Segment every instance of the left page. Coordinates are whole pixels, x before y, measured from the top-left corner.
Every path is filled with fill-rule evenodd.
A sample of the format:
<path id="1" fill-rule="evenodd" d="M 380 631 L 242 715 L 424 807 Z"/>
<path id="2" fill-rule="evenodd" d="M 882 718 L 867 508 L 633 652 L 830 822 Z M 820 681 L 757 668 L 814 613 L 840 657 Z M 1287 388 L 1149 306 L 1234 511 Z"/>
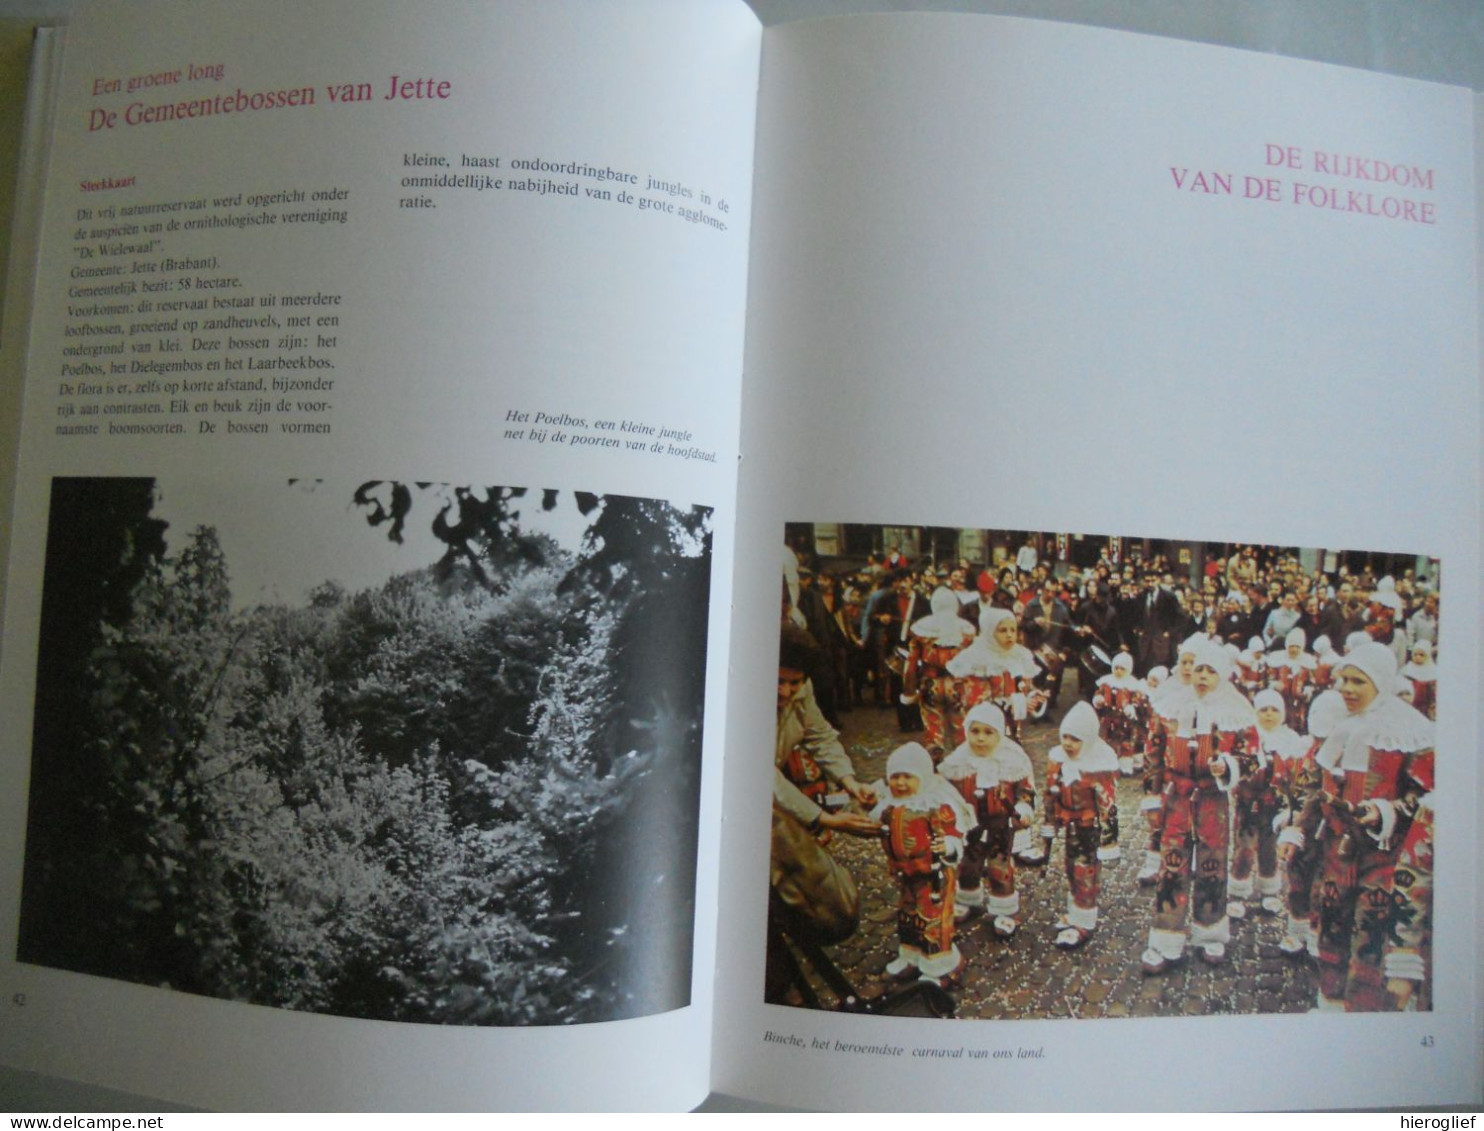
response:
<path id="1" fill-rule="evenodd" d="M 69 26 L 59 78 L 29 340 L 4 654 L 0 869 L 0 1059 L 15 1066 L 213 1108 L 459 1108 L 692 1106 L 707 1092 L 719 773 L 726 648 L 759 25 L 742 3 L 404 5 L 327 2 L 96 6 Z"/>

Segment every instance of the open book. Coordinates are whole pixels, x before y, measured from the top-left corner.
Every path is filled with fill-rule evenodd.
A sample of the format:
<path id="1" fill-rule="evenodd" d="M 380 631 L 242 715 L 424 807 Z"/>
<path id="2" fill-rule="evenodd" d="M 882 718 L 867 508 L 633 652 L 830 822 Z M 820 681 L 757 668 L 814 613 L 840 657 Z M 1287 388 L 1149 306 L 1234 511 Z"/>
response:
<path id="1" fill-rule="evenodd" d="M 7 1064 L 213 1108 L 689 1106 L 713 1090 L 777 1103 L 833 1107 L 1369 1106 L 1478 1100 L 1481 1045 L 1478 846 L 1479 422 L 1474 103 L 1468 91 L 1082 28 L 973 17 L 857 17 L 762 30 L 740 3 L 419 5 L 317 1 L 89 8 L 36 82 L 38 230 L 5 345 L 25 352 L 26 396 L 5 618 L 0 1059 Z M 1417 611 L 1436 679 L 1413 692 L 1384 785 L 1330 757 L 1303 796 L 1268 772 L 1303 753 L 1262 746 L 1247 698 L 1287 679 L 1284 727 L 1308 740 L 1313 670 L 1346 671 L 1302 635 L 1292 677 L 1280 674 L 1299 617 L 1355 619 L 1371 692 L 1394 698 Z M 899 803 L 936 789 L 975 709 L 1029 767 L 1010 807 L 1031 843 L 995 849 L 972 812 L 936 832 L 915 880 Z M 1159 719 L 1147 695 L 1106 711 L 1120 685 L 1176 663 L 1191 635 L 1229 637 L 1240 622 L 1262 637 L 1219 690 L 1249 705 Z M 1092 803 L 1065 735 L 1168 767 L 1165 781 L 1116 776 Z M 1275 869 L 1276 837 L 1314 802 L 1315 885 Z M 1099 572 L 1141 588 L 1097 622 Z M 1001 687 L 981 660 L 996 646 L 1028 664 Z M 781 872 L 815 872 L 784 917 Z M 1147 841 L 1149 798 L 1165 805 L 1164 845 Z M 1370 708 L 1349 687 L 1341 730 Z M 1194 672 L 1234 666 L 1219 647 Z"/>

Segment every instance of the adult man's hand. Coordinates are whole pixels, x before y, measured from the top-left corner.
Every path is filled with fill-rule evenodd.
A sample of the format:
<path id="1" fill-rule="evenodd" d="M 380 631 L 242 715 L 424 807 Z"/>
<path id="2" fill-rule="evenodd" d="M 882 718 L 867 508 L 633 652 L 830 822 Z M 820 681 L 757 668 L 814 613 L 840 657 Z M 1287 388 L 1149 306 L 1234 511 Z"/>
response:
<path id="1" fill-rule="evenodd" d="M 846 811 L 834 813 L 823 811 L 819 818 L 819 825 L 824 828 L 860 836 L 875 836 L 880 828 L 877 822 L 863 814 Z"/>

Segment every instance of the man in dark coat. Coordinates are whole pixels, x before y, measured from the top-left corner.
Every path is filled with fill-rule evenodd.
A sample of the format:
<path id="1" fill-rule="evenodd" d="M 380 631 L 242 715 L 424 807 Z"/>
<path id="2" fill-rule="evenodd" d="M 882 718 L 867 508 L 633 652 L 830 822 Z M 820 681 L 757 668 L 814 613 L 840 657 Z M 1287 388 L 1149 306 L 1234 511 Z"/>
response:
<path id="1" fill-rule="evenodd" d="M 1078 657 L 1090 646 L 1097 646 L 1110 658 L 1122 648 L 1118 611 L 1110 600 L 1106 585 L 1095 578 L 1088 578 L 1086 596 L 1075 614 L 1074 640 Z M 1091 702 L 1097 677 L 1108 672 L 1084 667 L 1079 662 L 1079 698 Z"/>
<path id="2" fill-rule="evenodd" d="M 1322 608 L 1319 615 L 1321 634 L 1328 636 L 1333 646 L 1338 650 L 1343 650 L 1345 640 L 1353 633 L 1365 629 L 1365 607 L 1356 594 L 1354 584 L 1347 580 L 1339 585 L 1335 597 Z"/>
<path id="3" fill-rule="evenodd" d="M 1043 584 L 1038 594 L 1025 606 L 1020 615 L 1022 641 L 1033 652 L 1039 653 L 1044 648 L 1051 648 L 1058 655 L 1047 665 L 1050 673 L 1046 688 L 1052 709 L 1055 708 L 1060 693 L 1065 664 L 1073 647 L 1074 639 L 1074 625 L 1071 610 L 1061 598 L 1061 586 L 1056 578 L 1048 578 Z"/>
<path id="4" fill-rule="evenodd" d="M 1155 666 L 1173 666 L 1178 632 L 1183 623 L 1184 615 L 1177 598 L 1161 585 L 1158 573 L 1149 570 L 1144 576 L 1144 592 L 1126 607 L 1131 616 L 1130 627 L 1137 675 L 1144 676 Z"/>
<path id="5" fill-rule="evenodd" d="M 903 687 L 900 663 L 891 663 L 899 648 L 905 646 L 911 623 L 929 614 L 929 601 L 913 589 L 910 571 L 903 569 L 894 574 L 889 588 L 881 588 L 872 594 L 865 613 L 866 646 L 876 665 L 878 705 L 894 704 L 897 708 L 899 729 L 906 733 L 921 728 L 919 712 L 915 706 L 901 703 Z"/>
<path id="6" fill-rule="evenodd" d="M 812 681 L 817 704 L 826 720 L 837 729 L 841 726 L 837 702 L 840 692 L 834 677 L 839 651 L 838 633 L 834 630 L 831 615 L 818 588 L 813 570 L 802 566 L 799 570 L 799 583 L 798 610 L 804 616 L 806 629 L 825 659 L 825 673 Z"/>

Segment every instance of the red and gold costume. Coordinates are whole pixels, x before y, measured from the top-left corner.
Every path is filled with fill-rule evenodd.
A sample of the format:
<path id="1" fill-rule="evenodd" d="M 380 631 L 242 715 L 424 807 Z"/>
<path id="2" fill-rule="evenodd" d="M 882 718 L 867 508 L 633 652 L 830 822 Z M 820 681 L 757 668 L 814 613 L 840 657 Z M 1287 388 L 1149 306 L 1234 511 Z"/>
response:
<path id="1" fill-rule="evenodd" d="M 1385 595 L 1378 592 L 1369 607 L 1364 631 L 1375 641 L 1390 644 L 1395 634 L 1395 621 L 1400 610 L 1394 603 L 1396 599 L 1394 594 Z M 1382 596 L 1387 596 L 1388 600 L 1382 600 Z"/>
<path id="2" fill-rule="evenodd" d="M 931 600 L 932 615 L 915 622 L 911 627 L 904 677 L 904 694 L 918 703 L 926 733 L 925 744 L 936 759 L 941 759 L 963 740 L 963 710 L 957 680 L 948 671 L 949 661 L 959 653 L 973 635 L 973 629 L 958 615 L 959 601 L 952 591 L 940 587 L 933 594 Z"/>
<path id="3" fill-rule="evenodd" d="M 958 680 L 962 705 L 965 712 L 980 702 L 992 702 L 1004 712 L 1009 737 L 1019 740 L 1022 724 L 1028 713 L 1028 698 L 1037 669 L 1033 655 L 1024 645 L 1017 643 L 1002 648 L 995 640 L 995 630 L 1001 621 L 1015 618 L 1011 611 L 991 606 L 981 611 L 979 633 L 974 642 L 946 664 L 948 673 Z"/>
<path id="4" fill-rule="evenodd" d="M 1436 706 L 1437 666 L 1432 660 L 1430 647 L 1424 644 L 1414 651 L 1412 660 L 1402 668 L 1401 675 L 1406 682 L 1410 703 L 1418 712 L 1431 719 L 1436 718 Z"/>
<path id="5" fill-rule="evenodd" d="M 1305 815 L 1305 829 L 1317 838 L 1319 860 L 1312 895 L 1318 918 L 1320 1008 L 1353 1011 L 1392 1011 L 1408 1005 L 1426 1007 L 1431 994 L 1427 955 L 1431 917 L 1431 821 L 1414 837 L 1414 826 L 1434 783 L 1433 723 L 1395 696 L 1396 660 L 1386 645 L 1371 642 L 1346 655 L 1341 678 L 1353 668 L 1364 672 L 1378 690 L 1372 703 L 1342 719 L 1318 752 L 1317 761 L 1326 776 L 1326 786 Z"/>
<path id="6" fill-rule="evenodd" d="M 1061 946 L 1078 946 L 1097 925 L 1101 859 L 1117 853 L 1117 811 L 1116 784 L 1120 766 L 1112 748 L 1098 736 L 1098 723 L 1087 703 L 1077 703 L 1062 720 L 1061 733 L 1081 743 L 1075 756 L 1062 746 L 1052 747 L 1048 757 L 1046 817 L 1055 829 L 1065 831 L 1064 857 L 1068 888 L 1066 911 L 1058 926 L 1065 933 L 1057 938 Z"/>
<path id="7" fill-rule="evenodd" d="M 871 813 L 882 824 L 882 843 L 889 867 L 899 884 L 897 915 L 899 942 L 898 956 L 886 969 L 895 976 L 915 968 L 922 978 L 940 979 L 951 975 L 962 962 L 954 937 L 957 864 L 962 851 L 965 807 L 955 790 L 934 772 L 930 754 L 920 745 L 913 742 L 895 750 L 887 762 L 887 783 L 897 774 L 911 774 L 918 782 L 913 794 L 898 797 L 885 782 L 879 792 L 884 796 Z"/>
<path id="8" fill-rule="evenodd" d="M 1334 685 L 1334 669 L 1343 662 L 1343 658 L 1332 646 L 1328 636 L 1320 636 L 1315 642 L 1314 650 L 1315 664 L 1312 676 L 1316 696 Z"/>
<path id="9" fill-rule="evenodd" d="M 1100 736 L 1114 751 L 1119 771 L 1127 775 L 1143 767 L 1151 712 L 1147 684 L 1131 675 L 1132 659 L 1125 653 L 1121 653 L 1114 659 L 1114 673 L 1099 678 L 1092 702 L 1100 722 Z"/>
<path id="10" fill-rule="evenodd" d="M 1269 661 L 1269 686 L 1281 696 L 1284 704 L 1286 725 L 1299 733 L 1307 730 L 1307 706 L 1319 689 L 1315 677 L 1316 661 L 1313 656 L 1303 651 L 1303 630 L 1295 629 L 1290 633 L 1284 653 Z"/>
<path id="11" fill-rule="evenodd" d="M 1406 919 L 1397 928 L 1393 945 L 1384 958 L 1382 971 L 1390 987 L 1405 981 L 1415 984 L 1413 995 L 1408 1001 L 1392 1003 L 1419 1010 L 1431 1010 L 1432 928 L 1434 818 L 1429 797 L 1423 796 L 1398 854 L 1393 877 L 1397 917 Z"/>
<path id="12" fill-rule="evenodd" d="M 930 842 L 934 836 L 944 836 L 956 832 L 951 809 L 944 805 L 926 813 L 904 805 L 887 807 L 882 814 L 885 847 L 891 869 L 899 881 L 898 926 L 901 948 L 912 951 L 926 961 L 932 961 L 954 950 L 953 937 L 956 879 L 956 870 L 931 851 Z"/>
<path id="13" fill-rule="evenodd" d="M 1281 908 L 1282 881 L 1278 870 L 1276 824 L 1282 805 L 1277 782 L 1284 759 L 1295 760 L 1307 753 L 1309 743 L 1281 721 L 1285 703 L 1277 692 L 1269 689 L 1257 694 L 1255 708 L 1273 707 L 1279 712 L 1277 725 L 1268 731 L 1258 721 L 1257 744 L 1237 757 L 1239 775 L 1231 790 L 1232 818 L 1232 848 L 1228 886 L 1228 914 L 1235 919 L 1245 917 L 1247 902 L 1256 897 L 1265 911 L 1276 914 Z"/>
<path id="14" fill-rule="evenodd" d="M 1410 677 L 1412 692 L 1412 705 L 1421 713 L 1430 719 L 1436 716 L 1436 680 Z"/>
<path id="15" fill-rule="evenodd" d="M 995 932 L 1003 936 L 1013 932 L 1020 907 L 1012 848 L 1015 831 L 1028 827 L 1034 816 L 1035 793 L 1031 762 L 1022 747 L 1002 736 L 990 756 L 976 755 L 965 741 L 939 765 L 939 774 L 962 795 L 973 816 L 965 832 L 965 852 L 959 871 L 958 902 L 966 914 L 984 910 L 995 919 Z M 1004 716 L 993 704 L 979 704 L 968 713 L 965 724 L 986 723 L 1004 735 Z"/>
<path id="16" fill-rule="evenodd" d="M 1158 753 L 1176 730 L 1180 707 L 1191 695 L 1189 661 L 1197 644 L 1207 638 L 1202 634 L 1196 634 L 1181 643 L 1178 652 L 1180 660 L 1176 668 L 1150 696 L 1150 715 L 1147 735 L 1143 791 L 1140 808 L 1149 830 L 1144 860 L 1137 878 L 1141 886 L 1148 886 L 1157 882 L 1162 862 L 1161 845 L 1163 817 L 1163 772 Z"/>
<path id="17" fill-rule="evenodd" d="M 1324 740 L 1346 712 L 1338 692 L 1326 691 L 1316 696 L 1309 710 L 1310 737 L 1305 740 L 1302 753 L 1295 756 L 1277 755 L 1274 765 L 1274 785 L 1280 797 L 1285 817 L 1277 837 L 1281 853 L 1286 845 L 1287 862 L 1283 866 L 1286 891 L 1287 928 L 1279 948 L 1293 957 L 1318 951 L 1316 917 L 1312 901 L 1313 882 L 1318 862 L 1318 854 L 1312 827 L 1306 835 L 1303 824 L 1306 814 L 1313 813 L 1317 798 L 1324 784 L 1324 776 L 1316 760 L 1316 755 Z"/>
<path id="18" fill-rule="evenodd" d="M 1241 653 L 1236 657 L 1233 663 L 1236 684 L 1249 700 L 1268 684 L 1268 661 L 1262 637 L 1253 637 L 1249 642 L 1248 650 Z"/>
<path id="19" fill-rule="evenodd" d="M 1258 746 L 1253 708 L 1229 681 L 1230 661 L 1222 645 L 1206 640 L 1196 645 L 1196 683 L 1200 683 L 1203 667 L 1217 674 L 1217 687 L 1202 694 L 1197 686 L 1182 703 L 1174 729 L 1164 732 L 1158 753 L 1162 808 L 1161 867 L 1156 886 L 1155 906 L 1144 963 L 1145 972 L 1158 973 L 1182 958 L 1187 941 L 1196 945 L 1208 961 L 1223 961 L 1231 930 L 1227 911 L 1230 808 L 1227 791 L 1238 778 L 1238 762 Z"/>

